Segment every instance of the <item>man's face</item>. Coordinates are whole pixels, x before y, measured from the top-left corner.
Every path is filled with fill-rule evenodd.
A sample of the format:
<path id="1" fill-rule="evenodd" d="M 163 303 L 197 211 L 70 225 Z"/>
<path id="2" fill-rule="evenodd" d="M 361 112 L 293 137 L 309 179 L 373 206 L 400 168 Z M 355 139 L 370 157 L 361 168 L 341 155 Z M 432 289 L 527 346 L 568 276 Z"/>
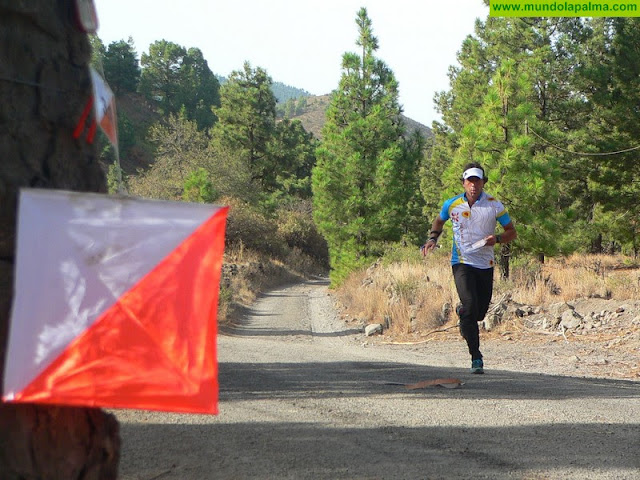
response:
<path id="1" fill-rule="evenodd" d="M 464 180 L 463 184 L 467 198 L 467 200 L 474 202 L 478 199 L 483 190 L 484 184 L 485 183 L 483 179 L 475 176 L 471 176 Z"/>

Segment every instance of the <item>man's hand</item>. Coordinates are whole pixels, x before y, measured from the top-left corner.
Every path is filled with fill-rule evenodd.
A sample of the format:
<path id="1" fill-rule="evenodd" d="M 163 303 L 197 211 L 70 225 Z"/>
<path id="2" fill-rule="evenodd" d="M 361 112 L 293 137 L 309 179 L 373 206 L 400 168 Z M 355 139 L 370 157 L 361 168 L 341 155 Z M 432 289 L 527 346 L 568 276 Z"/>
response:
<path id="1" fill-rule="evenodd" d="M 497 235 L 490 235 L 486 237 L 485 238 L 485 244 L 489 246 L 493 246 L 497 244 L 498 243 L 497 239 Z"/>
<path id="2" fill-rule="evenodd" d="M 438 248 L 437 242 L 435 240 L 429 239 L 420 249 L 424 258 L 428 253 L 436 248 Z"/>

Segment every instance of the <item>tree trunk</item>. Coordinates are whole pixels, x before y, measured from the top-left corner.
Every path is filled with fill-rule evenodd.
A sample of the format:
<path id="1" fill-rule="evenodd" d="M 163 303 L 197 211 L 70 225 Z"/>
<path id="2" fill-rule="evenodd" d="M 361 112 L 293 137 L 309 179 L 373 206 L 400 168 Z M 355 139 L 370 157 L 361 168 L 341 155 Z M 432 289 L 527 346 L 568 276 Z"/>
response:
<path id="1" fill-rule="evenodd" d="M 75 0 L 0 0 L 0 319 L 0 382 L 3 375 L 11 300 L 13 292 L 13 274 L 18 190 L 23 187 L 105 192 L 105 180 L 94 145 L 87 142 L 87 129 L 76 139 L 73 134 L 91 95 L 91 85 L 88 67 L 91 52 L 87 36 L 75 26 Z M 114 416 L 98 409 L 10 404 L 0 403 L 0 480 L 34 479 L 61 480 L 104 480 L 116 478 L 120 447 L 117 421 Z M 35 302 L 42 292 L 32 292 Z M 89 115 L 87 125 L 93 120 L 93 115 Z"/>
<path id="2" fill-rule="evenodd" d="M 509 244 L 502 244 L 499 250 L 498 263 L 500 270 L 502 279 L 508 279 L 510 275 L 510 264 L 511 250 Z"/>
<path id="3" fill-rule="evenodd" d="M 599 254 L 603 253 L 603 248 L 602 241 L 603 239 L 602 234 L 598 234 L 596 238 L 592 239 L 591 248 L 591 253 L 594 254 Z"/>

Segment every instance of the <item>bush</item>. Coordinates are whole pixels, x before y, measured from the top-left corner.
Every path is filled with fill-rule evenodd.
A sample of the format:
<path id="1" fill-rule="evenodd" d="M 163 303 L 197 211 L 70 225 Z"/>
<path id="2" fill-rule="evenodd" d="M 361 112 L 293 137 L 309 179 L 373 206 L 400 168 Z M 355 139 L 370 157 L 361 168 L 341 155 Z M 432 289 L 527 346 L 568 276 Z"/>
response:
<path id="1" fill-rule="evenodd" d="M 276 222 L 268 218 L 255 207 L 243 202 L 236 200 L 228 199 L 226 203 L 230 205 L 230 209 L 227 222 L 226 237 L 226 241 L 227 245 L 242 245 L 246 248 L 260 252 L 265 255 L 275 257 L 281 259 L 287 255 L 288 246 L 285 240 L 278 230 Z"/>
<path id="2" fill-rule="evenodd" d="M 279 233 L 291 249 L 297 249 L 317 261 L 323 265 L 328 266 L 328 251 L 326 242 L 317 230 L 310 213 L 298 210 L 288 209 L 280 209 L 277 214 L 277 223 Z"/>

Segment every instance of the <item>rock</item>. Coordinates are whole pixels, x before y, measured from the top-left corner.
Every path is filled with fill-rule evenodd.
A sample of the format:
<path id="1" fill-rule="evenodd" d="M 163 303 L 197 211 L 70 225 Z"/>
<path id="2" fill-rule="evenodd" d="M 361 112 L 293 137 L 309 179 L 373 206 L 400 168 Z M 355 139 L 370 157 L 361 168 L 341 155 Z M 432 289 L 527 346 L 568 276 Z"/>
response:
<path id="1" fill-rule="evenodd" d="M 561 317 L 560 326 L 566 329 L 575 329 L 582 324 L 582 316 L 573 310 L 569 309 L 562 313 Z"/>
<path id="2" fill-rule="evenodd" d="M 366 272 L 367 276 L 371 277 L 380 266 L 381 264 L 381 259 L 377 259 L 370 267 L 369 266 Z"/>
<path id="3" fill-rule="evenodd" d="M 546 316 L 543 319 L 542 324 L 542 328 L 545 329 L 554 329 L 558 326 L 560 322 L 559 318 L 555 317 L 550 318 Z"/>
<path id="4" fill-rule="evenodd" d="M 502 318 L 495 314 L 489 314 L 491 315 L 487 315 L 483 321 L 483 325 L 485 330 L 490 331 L 498 325 L 500 324 L 501 319 Z"/>
<path id="5" fill-rule="evenodd" d="M 554 316 L 558 318 L 561 318 L 564 312 L 568 310 L 576 310 L 573 306 L 565 302 L 558 303 L 550 304 L 547 310 L 549 314 Z"/>
<path id="6" fill-rule="evenodd" d="M 370 324 L 365 327 L 365 335 L 367 336 L 371 336 L 377 334 L 381 334 L 383 331 L 383 325 L 381 324 Z"/>
<path id="7" fill-rule="evenodd" d="M 447 302 L 443 304 L 441 311 L 441 313 L 438 318 L 439 323 L 442 324 L 446 323 L 449 319 L 450 313 L 451 315 L 452 308 L 451 304 Z"/>

